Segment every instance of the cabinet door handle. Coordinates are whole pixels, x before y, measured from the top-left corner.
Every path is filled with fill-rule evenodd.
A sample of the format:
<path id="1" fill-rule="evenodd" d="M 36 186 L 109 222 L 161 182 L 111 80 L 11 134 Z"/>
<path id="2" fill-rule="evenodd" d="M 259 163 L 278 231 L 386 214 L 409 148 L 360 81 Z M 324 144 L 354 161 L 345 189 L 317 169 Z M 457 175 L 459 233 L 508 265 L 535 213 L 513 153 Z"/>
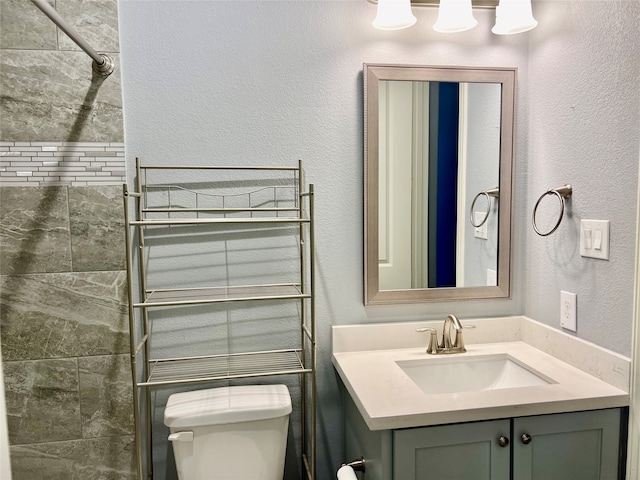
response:
<path id="1" fill-rule="evenodd" d="M 504 436 L 500 436 L 498 440 L 499 446 L 501 447 L 505 447 L 509 445 L 509 441 L 508 437 Z"/>
<path id="2" fill-rule="evenodd" d="M 532 438 L 529 434 L 525 433 L 521 435 L 521 440 L 524 445 L 531 443 L 532 439 Z"/>

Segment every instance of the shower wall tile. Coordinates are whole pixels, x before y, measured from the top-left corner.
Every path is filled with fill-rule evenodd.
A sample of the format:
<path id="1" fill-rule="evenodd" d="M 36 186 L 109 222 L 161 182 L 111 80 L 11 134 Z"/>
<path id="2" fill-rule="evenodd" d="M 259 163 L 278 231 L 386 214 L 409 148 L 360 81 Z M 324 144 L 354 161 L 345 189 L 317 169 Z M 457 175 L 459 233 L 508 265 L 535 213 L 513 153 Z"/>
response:
<path id="1" fill-rule="evenodd" d="M 98 52 L 119 52 L 118 31 L 117 2 L 110 0 L 56 0 L 56 9 L 67 22 L 72 25 L 81 36 Z M 59 50 L 81 50 L 78 46 L 63 32 L 59 32 Z"/>
<path id="2" fill-rule="evenodd" d="M 15 49 L 41 49 L 52 50 L 57 49 L 57 28 L 33 3 L 21 0 L 1 0 L 0 31 L 0 48 Z M 48 1 L 52 6 L 56 3 L 52 0 Z"/>
<path id="3" fill-rule="evenodd" d="M 123 205 L 122 198 L 122 187 L 112 186 L 100 187 L 69 187 L 69 203 L 71 244 L 73 263 L 73 270 L 77 272 L 84 271 L 125 270 Z"/>
<path id="4" fill-rule="evenodd" d="M 62 272 L 71 270 L 71 248 L 70 244 L 67 189 L 58 187 L 14 187 L 10 188 L 0 188 L 0 274 L 14 274 L 40 272 Z"/>
<path id="5" fill-rule="evenodd" d="M 129 353 L 129 347 L 125 272 L 97 272 L 0 276 L 0 302 L 2 309 L 0 320 L 0 339 L 2 343 L 2 354 L 5 361 Z"/>
<path id="6" fill-rule="evenodd" d="M 78 359 L 79 367 L 80 404 L 83 438 L 89 438 L 129 434 L 133 434 L 133 422 L 131 364 L 129 355 L 111 355 L 107 356 L 83 357 Z"/>
<path id="7" fill-rule="evenodd" d="M 43 443 L 21 446 L 12 446 L 10 450 L 11 464 L 14 480 L 135 480 L 135 446 L 133 437 L 128 435 L 48 443 Z"/>
<path id="8" fill-rule="evenodd" d="M 34 141 L 28 142 L 0 141 L 0 185 L 7 186 L 92 186 L 115 185 L 121 187 L 126 181 L 124 144 L 120 142 L 42 142 Z"/>
<path id="9" fill-rule="evenodd" d="M 50 140 L 107 142 L 112 141 L 123 141 L 122 102 L 118 55 L 112 55 L 117 72 L 107 77 L 92 76 L 91 60 L 84 52 L 33 50 L 6 50 L 2 51 L 0 62 L 0 89 L 3 93 L 0 105 L 0 127 L 3 141 L 43 141 Z"/>
<path id="10" fill-rule="evenodd" d="M 7 416 L 10 443 L 14 445 L 81 438 L 81 423 L 79 403 L 78 372 L 76 359 L 60 359 L 58 360 L 7 362 L 3 363 Z"/>
<path id="11" fill-rule="evenodd" d="M 135 480 L 135 443 L 133 435 L 126 294 L 122 238 L 122 185 L 126 180 L 116 0 L 46 0 L 99 52 L 108 53 L 116 63 L 116 71 L 108 77 L 94 76 L 91 59 L 29 0 L 0 0 L 0 329 L 11 434 L 10 453 L 14 480 Z M 82 192 L 74 187 L 95 187 Z"/>

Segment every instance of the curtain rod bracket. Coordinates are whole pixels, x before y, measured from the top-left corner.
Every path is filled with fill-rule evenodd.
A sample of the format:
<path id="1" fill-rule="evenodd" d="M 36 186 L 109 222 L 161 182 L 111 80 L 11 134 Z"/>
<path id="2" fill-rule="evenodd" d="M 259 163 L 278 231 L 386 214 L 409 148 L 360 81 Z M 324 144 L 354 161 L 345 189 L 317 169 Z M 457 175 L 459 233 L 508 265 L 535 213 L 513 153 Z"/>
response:
<path id="1" fill-rule="evenodd" d="M 34 5 L 38 8 L 51 20 L 73 41 L 88 55 L 93 59 L 92 70 L 98 74 L 104 76 L 110 75 L 114 70 L 115 64 L 111 58 L 104 54 L 100 54 L 95 51 L 78 32 L 61 17 L 54 7 L 49 4 L 47 0 L 31 0 Z"/>
<path id="2" fill-rule="evenodd" d="M 114 71 L 115 67 L 115 63 L 111 57 L 105 54 L 99 54 L 102 58 L 102 63 L 99 63 L 95 60 L 93 61 L 92 66 L 92 70 L 96 73 L 102 76 L 108 76 Z"/>

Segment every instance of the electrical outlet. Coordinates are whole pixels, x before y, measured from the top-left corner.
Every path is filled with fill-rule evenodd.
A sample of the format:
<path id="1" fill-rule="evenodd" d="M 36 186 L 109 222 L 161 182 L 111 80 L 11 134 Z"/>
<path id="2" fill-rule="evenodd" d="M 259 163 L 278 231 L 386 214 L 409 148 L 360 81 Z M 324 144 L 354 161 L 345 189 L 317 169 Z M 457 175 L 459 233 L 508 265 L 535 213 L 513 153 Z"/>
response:
<path id="1" fill-rule="evenodd" d="M 561 324 L 562 328 L 576 332 L 577 330 L 577 294 L 565 291 L 561 291 Z"/>

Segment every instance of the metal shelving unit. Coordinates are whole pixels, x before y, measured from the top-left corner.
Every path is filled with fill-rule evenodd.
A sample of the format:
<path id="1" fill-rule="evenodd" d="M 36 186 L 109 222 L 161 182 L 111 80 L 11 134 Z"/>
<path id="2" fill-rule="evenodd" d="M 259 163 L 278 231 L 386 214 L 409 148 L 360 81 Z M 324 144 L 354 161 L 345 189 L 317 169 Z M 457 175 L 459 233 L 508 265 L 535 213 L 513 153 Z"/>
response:
<path id="1" fill-rule="evenodd" d="M 301 435 L 302 469 L 308 480 L 316 479 L 316 379 L 315 374 L 316 350 L 313 280 L 314 275 L 313 184 L 305 185 L 302 163 L 294 167 L 172 166 L 144 165 L 136 158 L 136 191 L 129 192 L 127 186 L 123 186 L 125 212 L 131 359 L 135 429 L 138 463 L 138 476 L 140 480 L 153 478 L 151 389 L 200 383 L 285 375 L 301 375 Z M 149 273 L 152 246 L 147 243 L 147 236 L 160 234 L 166 237 L 176 237 L 175 248 L 192 237 L 198 237 L 200 227 L 207 233 L 194 241 L 210 241 L 210 237 L 223 238 L 232 233 L 237 239 L 239 226 L 248 228 L 255 235 L 256 228 L 285 229 L 287 233 L 294 231 L 298 243 L 297 278 L 290 282 L 232 285 L 228 279 L 213 278 L 210 285 L 155 287 Z M 180 320 L 179 310 L 195 306 L 219 306 L 225 303 L 252 302 L 297 302 L 300 331 L 299 341 L 292 348 L 161 358 L 154 358 L 152 318 L 149 312 L 170 308 L 176 321 Z M 261 176 L 256 188 L 252 184 L 252 176 Z M 159 174 L 160 182 L 154 179 L 152 174 Z"/>

